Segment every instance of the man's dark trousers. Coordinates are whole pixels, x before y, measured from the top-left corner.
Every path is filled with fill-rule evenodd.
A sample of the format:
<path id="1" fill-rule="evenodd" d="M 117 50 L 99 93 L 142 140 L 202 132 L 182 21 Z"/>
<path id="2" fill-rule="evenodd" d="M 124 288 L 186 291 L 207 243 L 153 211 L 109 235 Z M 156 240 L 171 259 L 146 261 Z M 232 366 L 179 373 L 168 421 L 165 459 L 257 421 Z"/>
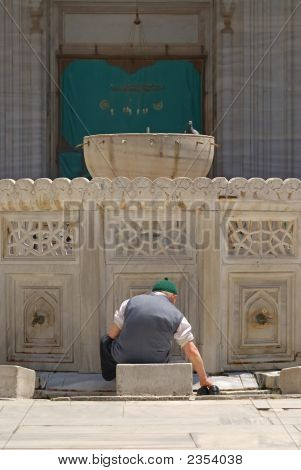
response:
<path id="1" fill-rule="evenodd" d="M 117 364 L 113 358 L 111 354 L 111 348 L 113 340 L 107 335 L 101 338 L 100 346 L 101 360 L 101 365 L 103 378 L 108 381 L 113 380 L 116 376 L 116 368 Z"/>

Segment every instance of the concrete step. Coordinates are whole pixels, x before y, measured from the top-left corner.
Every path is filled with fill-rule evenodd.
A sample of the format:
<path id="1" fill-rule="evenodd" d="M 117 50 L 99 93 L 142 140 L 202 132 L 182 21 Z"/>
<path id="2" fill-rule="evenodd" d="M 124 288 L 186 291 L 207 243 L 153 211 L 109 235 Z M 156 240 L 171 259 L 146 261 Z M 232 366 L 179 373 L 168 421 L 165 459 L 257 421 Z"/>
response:
<path id="1" fill-rule="evenodd" d="M 117 395 L 139 395 L 162 396 L 166 395 L 179 396 L 192 395 L 192 365 L 189 363 L 173 363 L 171 364 L 118 364 L 116 371 L 116 391 Z"/>
<path id="2" fill-rule="evenodd" d="M 0 398 L 32 398 L 35 390 L 36 374 L 34 370 L 14 365 L 0 365 Z"/>
<path id="3" fill-rule="evenodd" d="M 300 367 L 295 367 L 285 368 L 281 370 L 279 378 L 279 386 L 281 390 L 282 393 L 301 393 L 301 367 L 299 366 Z"/>
<path id="4" fill-rule="evenodd" d="M 282 397 L 284 395 L 276 394 L 269 390 L 261 390 L 260 392 L 238 393 L 240 392 L 232 393 L 222 393 L 218 395 L 198 396 L 194 393 L 193 395 L 189 396 L 146 396 L 128 395 L 124 396 L 116 395 L 74 395 L 70 392 L 61 397 L 58 392 L 45 392 L 37 398 L 49 398 L 54 401 L 178 401 L 215 400 L 228 400 L 251 399 L 262 399 L 266 398 L 273 399 Z M 291 397 L 295 398 L 295 395 Z"/>

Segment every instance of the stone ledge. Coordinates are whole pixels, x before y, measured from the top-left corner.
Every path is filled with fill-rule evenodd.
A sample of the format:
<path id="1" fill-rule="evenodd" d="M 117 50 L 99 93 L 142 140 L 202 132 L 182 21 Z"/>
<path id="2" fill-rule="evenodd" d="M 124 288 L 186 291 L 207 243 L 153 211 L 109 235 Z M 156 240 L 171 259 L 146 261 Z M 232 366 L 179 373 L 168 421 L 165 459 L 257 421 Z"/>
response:
<path id="1" fill-rule="evenodd" d="M 123 402 L 130 401 L 144 401 L 148 402 L 157 401 L 186 401 L 190 402 L 199 401 L 222 401 L 226 400 L 228 401 L 252 399 L 257 400 L 262 400 L 263 398 L 274 399 L 293 399 L 291 398 L 300 400 L 301 394 L 283 395 L 274 393 L 268 390 L 262 390 L 263 393 L 257 394 L 259 393 L 239 394 L 241 393 L 233 394 L 226 394 L 198 396 L 194 394 L 193 395 L 177 396 L 131 395 L 126 395 L 122 396 L 118 395 L 88 395 L 82 396 L 52 395 L 52 394 L 35 397 L 38 399 L 44 398 L 53 401 L 65 401 L 69 402 L 74 401 L 100 401 L 98 402 L 107 401 Z"/>
<path id="2" fill-rule="evenodd" d="M 192 394 L 192 365 L 188 363 L 173 363 L 169 364 L 117 364 L 116 383 L 117 395 L 124 396 L 135 396 L 140 395 L 147 396 L 188 396 Z"/>
<path id="3" fill-rule="evenodd" d="M 34 370 L 21 367 L 17 366 L 7 365 L 0 365 L 0 398 L 32 398 L 34 394 L 35 388 L 36 374 Z"/>
<path id="4" fill-rule="evenodd" d="M 80 177 L 72 180 L 65 178 L 59 178 L 52 180 L 45 178 L 41 178 L 34 181 L 30 179 L 21 179 L 16 181 L 11 179 L 0 179 L 0 211 L 55 210 L 62 210 L 66 208 L 66 204 L 74 204 L 73 209 L 79 208 L 92 202 L 101 206 L 107 201 L 156 201 L 177 202 L 181 201 L 190 202 L 203 200 L 210 201 L 217 201 L 221 199 L 230 199 L 281 202 L 301 202 L 301 180 L 294 178 L 283 180 L 276 178 L 272 178 L 265 180 L 261 178 L 255 178 L 247 179 L 239 177 L 228 180 L 222 176 L 212 179 L 205 177 L 200 177 L 193 179 L 182 177 L 172 179 L 161 177 L 153 181 L 148 178 L 141 177 L 131 180 L 124 177 L 119 177 L 112 180 L 99 177 L 90 180 Z"/>
<path id="5" fill-rule="evenodd" d="M 255 374 L 258 384 L 261 389 L 269 389 L 276 390 L 280 388 L 279 383 L 280 371 L 272 371 L 268 372 L 255 372 Z"/>

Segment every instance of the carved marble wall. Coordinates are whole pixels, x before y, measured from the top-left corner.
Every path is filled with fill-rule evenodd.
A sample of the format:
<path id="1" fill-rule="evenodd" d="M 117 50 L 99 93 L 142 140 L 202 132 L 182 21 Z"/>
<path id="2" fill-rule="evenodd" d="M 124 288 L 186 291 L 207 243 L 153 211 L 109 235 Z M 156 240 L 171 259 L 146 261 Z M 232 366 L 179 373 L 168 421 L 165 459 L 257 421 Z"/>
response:
<path id="1" fill-rule="evenodd" d="M 14 363 L 46 370 L 54 370 L 57 366 L 62 370 L 77 370 L 79 365 L 79 342 L 74 341 L 74 335 L 80 332 L 79 283 L 79 239 L 80 217 L 78 211 L 56 212 L 41 211 L 37 212 L 22 211 L 22 201 L 20 211 L 9 211 L 1 212 L 0 222 L 1 232 L 0 240 L 1 246 L 0 262 L 1 304 L 2 315 L 1 319 L 3 336 L 1 342 L 1 362 Z"/>
<path id="2" fill-rule="evenodd" d="M 75 370 L 83 372 L 96 372 L 100 371 L 99 340 L 111 323 L 114 312 L 125 298 L 148 291 L 157 278 L 168 276 L 176 282 L 179 288 L 178 306 L 191 322 L 196 343 L 203 354 L 208 371 L 266 369 L 301 364 L 301 318 L 298 308 L 301 292 L 298 286 L 301 280 L 301 179 L 252 179 L 236 178 L 228 181 L 224 178 L 175 179 L 159 178 L 153 182 L 146 178 L 117 178 L 112 181 L 105 178 L 67 180 L 62 178 L 51 181 L 47 179 L 0 180 L 0 330 L 2 334 L 0 345 L 0 364 L 15 363 L 43 370 Z M 179 356 L 181 351 L 175 346 L 172 354 Z"/>

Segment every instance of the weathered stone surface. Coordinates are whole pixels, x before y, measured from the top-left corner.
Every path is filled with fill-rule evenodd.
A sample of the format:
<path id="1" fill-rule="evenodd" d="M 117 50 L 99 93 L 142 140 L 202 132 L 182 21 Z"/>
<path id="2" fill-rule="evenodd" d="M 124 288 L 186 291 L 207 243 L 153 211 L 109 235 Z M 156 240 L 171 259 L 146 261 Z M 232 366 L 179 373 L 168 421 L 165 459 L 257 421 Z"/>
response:
<path id="1" fill-rule="evenodd" d="M 255 374 L 259 387 L 263 389 L 279 389 L 279 383 L 280 371 L 273 371 L 269 372 L 256 372 Z"/>
<path id="2" fill-rule="evenodd" d="M 272 450 L 287 449 L 294 450 L 298 449 L 298 443 L 294 442 L 286 430 L 282 425 L 254 425 L 251 427 L 248 425 L 238 425 L 236 426 L 223 426 L 213 430 L 215 431 L 210 433 L 210 428 L 203 429 L 197 433 L 192 433 L 192 437 L 198 448 L 205 449 L 237 449 L 250 450 L 254 449 L 261 450 Z"/>
<path id="3" fill-rule="evenodd" d="M 286 368 L 281 370 L 280 374 L 279 383 L 280 389 L 283 394 L 297 393 L 301 393 L 301 367 L 294 367 L 290 368 Z"/>
<path id="4" fill-rule="evenodd" d="M 214 384 L 218 386 L 221 391 L 230 390 L 243 390 L 242 380 L 241 382 L 240 376 L 238 376 L 232 375 L 234 376 L 210 376 L 210 378 L 213 382 Z M 201 386 L 199 381 L 195 382 L 193 388 L 195 392 L 200 386 Z"/>
<path id="5" fill-rule="evenodd" d="M 169 395 L 180 396 L 192 394 L 192 368 L 191 364 L 185 363 L 176 363 L 172 364 L 117 364 L 116 385 L 118 395 Z"/>
<path id="6" fill-rule="evenodd" d="M 108 381 L 104 380 L 101 374 L 92 374 L 69 372 L 58 372 L 54 373 L 48 372 L 37 372 L 38 379 L 36 386 L 37 389 L 64 391 L 90 392 L 107 391 L 116 391 L 116 380 Z"/>
<path id="7" fill-rule="evenodd" d="M 1 365 L 0 368 L 0 398 L 32 398 L 34 393 L 35 388 L 36 374 L 34 370 L 29 369 L 17 366 Z"/>
<path id="8" fill-rule="evenodd" d="M 119 449 L 134 448 L 162 448 L 173 449 L 197 447 L 205 449 L 297 449 L 301 445 L 300 409 L 288 411 L 287 408 L 301 406 L 301 399 L 289 399 L 285 397 L 277 400 L 262 400 L 208 401 L 182 401 L 177 398 L 173 401 L 159 401 L 152 396 L 145 402 L 125 400 L 123 403 L 105 402 L 54 402 L 46 400 L 23 400 L 1 399 L 0 404 L 0 448 L 13 449 L 27 448 L 31 449 L 42 448 L 48 449 L 69 448 L 116 448 L 116 442 Z M 262 406 L 269 407 L 269 403 L 278 409 L 262 411 Z M 266 405 L 262 404 L 260 410 L 256 409 L 256 404 L 266 401 Z"/>
<path id="9" fill-rule="evenodd" d="M 36 371 L 36 394 L 41 390 L 49 392 L 52 391 L 64 391 L 64 393 L 81 392 L 88 395 L 93 392 L 116 392 L 116 380 L 109 381 L 105 381 L 101 374 L 91 374 L 72 372 L 42 372 Z M 226 391 L 230 392 L 237 391 L 237 393 L 255 389 L 258 392 L 263 393 L 263 391 L 259 391 L 257 382 L 252 374 L 243 373 L 243 374 L 230 373 L 226 376 L 210 376 L 213 383 L 217 385 L 221 391 Z M 193 390 L 195 391 L 201 386 L 197 374 L 193 374 Z"/>
<path id="10" fill-rule="evenodd" d="M 168 449 L 172 448 L 177 449 L 195 449 L 195 444 L 189 433 L 182 432 L 180 429 L 178 433 L 169 434 L 144 432 L 136 433 L 134 425 L 126 432 L 114 430 L 109 425 L 105 430 L 103 426 L 86 426 L 80 425 L 76 427 L 72 426 L 23 426 L 18 431 L 17 436 L 13 436 L 8 443 L 6 449 L 89 449 L 93 448 L 102 449 L 116 449 L 117 446 L 124 449 L 134 449 L 138 448 L 151 449 Z"/>

